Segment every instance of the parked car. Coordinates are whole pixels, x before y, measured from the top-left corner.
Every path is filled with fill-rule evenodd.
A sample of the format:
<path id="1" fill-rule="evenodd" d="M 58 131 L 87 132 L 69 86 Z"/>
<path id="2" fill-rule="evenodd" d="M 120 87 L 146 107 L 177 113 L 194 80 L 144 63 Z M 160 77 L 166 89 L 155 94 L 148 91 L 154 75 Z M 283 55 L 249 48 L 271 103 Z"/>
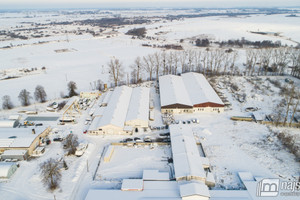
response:
<path id="1" fill-rule="evenodd" d="M 80 143 L 76 148 L 75 156 L 76 155 L 78 157 L 82 156 L 87 148 L 88 146 L 88 144 L 82 143 Z"/>
<path id="2" fill-rule="evenodd" d="M 53 141 L 58 141 L 59 142 L 63 141 L 63 138 L 59 137 L 55 138 L 54 137 Z"/>
<path id="3" fill-rule="evenodd" d="M 87 132 L 87 130 L 85 130 L 84 129 L 83 134 L 86 134 Z"/>
<path id="4" fill-rule="evenodd" d="M 153 142 L 152 141 L 152 139 L 148 138 L 144 138 L 144 142 L 149 143 Z"/>

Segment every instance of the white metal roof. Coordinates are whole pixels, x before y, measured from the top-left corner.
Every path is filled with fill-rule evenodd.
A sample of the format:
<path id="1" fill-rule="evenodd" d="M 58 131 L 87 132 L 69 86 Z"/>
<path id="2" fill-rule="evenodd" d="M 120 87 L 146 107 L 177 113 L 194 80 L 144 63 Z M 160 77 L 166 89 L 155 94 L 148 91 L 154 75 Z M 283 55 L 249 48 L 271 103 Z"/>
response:
<path id="1" fill-rule="evenodd" d="M 206 174 L 203 168 L 203 164 L 199 152 L 192 130 L 190 126 L 176 125 L 170 125 L 170 131 L 172 151 L 174 164 L 175 173 L 175 177 L 178 178 L 193 176 L 205 179 L 206 178 Z"/>
<path id="2" fill-rule="evenodd" d="M 196 196 L 210 197 L 209 191 L 207 186 L 202 182 L 191 182 L 186 184 L 180 185 L 180 191 L 181 197 L 185 197 L 197 195 Z"/>
<path id="3" fill-rule="evenodd" d="M 148 121 L 149 109 L 149 95 L 150 89 L 146 87 L 137 87 L 132 89 L 132 92 L 129 105 L 128 110 L 126 117 L 126 122 L 128 121 L 137 120 L 141 120 Z"/>
<path id="4" fill-rule="evenodd" d="M 212 103 L 214 103 L 224 105 L 224 104 L 215 91 L 204 76 L 202 76 L 204 75 L 199 73 L 189 72 L 190 73 L 185 73 L 181 75 L 182 79 L 184 83 L 193 105 L 211 102 Z"/>
<path id="5" fill-rule="evenodd" d="M 132 88 L 126 86 L 122 86 L 120 87 L 116 87 L 114 91 L 111 96 L 109 103 L 105 111 L 105 113 L 100 120 L 97 128 L 102 127 L 108 125 L 113 125 L 117 127 L 123 128 L 126 117 L 127 112 L 131 96 L 132 90 Z"/>
<path id="6" fill-rule="evenodd" d="M 93 113 L 93 116 L 103 116 L 103 115 L 105 112 L 106 107 L 101 107 L 97 106 L 97 107 Z"/>
<path id="7" fill-rule="evenodd" d="M 110 91 L 110 90 L 106 92 L 104 97 L 102 101 L 102 104 L 108 104 L 111 96 L 113 92 L 114 91 Z"/>
<path id="8" fill-rule="evenodd" d="M 212 103 L 224 105 L 224 104 L 215 91 L 203 75 L 199 73 L 189 72 L 190 73 L 185 73 L 180 76 L 170 75 L 163 76 L 159 77 L 160 88 L 161 106 L 166 106 L 174 104 L 181 104 L 189 106 L 205 103 Z"/>
<path id="9" fill-rule="evenodd" d="M 180 104 L 188 106 L 193 106 L 182 79 L 180 76 L 171 75 L 168 75 L 164 76 L 160 76 L 159 79 L 160 94 L 161 102 L 161 107 L 176 104 Z"/>
<path id="10" fill-rule="evenodd" d="M 98 126 L 100 121 L 102 117 L 103 116 L 96 116 L 93 120 L 91 124 L 88 129 L 90 131 L 94 131 L 98 129 Z"/>

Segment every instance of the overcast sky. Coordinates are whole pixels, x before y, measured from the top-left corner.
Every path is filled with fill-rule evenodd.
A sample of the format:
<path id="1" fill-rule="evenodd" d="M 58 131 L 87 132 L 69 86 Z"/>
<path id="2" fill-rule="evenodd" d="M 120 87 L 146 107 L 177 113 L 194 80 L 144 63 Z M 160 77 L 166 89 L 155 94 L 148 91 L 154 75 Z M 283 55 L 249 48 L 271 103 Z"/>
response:
<path id="1" fill-rule="evenodd" d="M 226 7 L 279 7 L 300 6 L 300 0 L 0 0 L 0 8 L 36 8 L 40 7 L 45 8 L 49 7 L 57 8 L 61 7 L 65 8 L 69 7 L 73 8 L 78 7 L 78 8 L 105 7 L 221 7 L 219 8 Z"/>

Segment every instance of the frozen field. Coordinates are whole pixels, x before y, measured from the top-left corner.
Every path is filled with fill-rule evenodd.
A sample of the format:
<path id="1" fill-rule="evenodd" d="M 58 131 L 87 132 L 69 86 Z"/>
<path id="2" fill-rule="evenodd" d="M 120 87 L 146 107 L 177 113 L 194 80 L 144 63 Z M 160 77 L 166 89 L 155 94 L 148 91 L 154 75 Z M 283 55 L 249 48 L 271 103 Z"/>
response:
<path id="1" fill-rule="evenodd" d="M 8 45 L 27 44 L 7 49 L 0 49 L 0 73 L 5 73 L 5 69 L 38 68 L 46 67 L 45 72 L 23 76 L 19 78 L 0 81 L 0 90 L 3 95 L 9 95 L 15 105 L 20 105 L 17 97 L 21 89 L 26 89 L 33 94 L 35 86 L 39 84 L 44 87 L 48 95 L 48 99 L 55 99 L 67 93 L 67 83 L 72 80 L 76 82 L 79 91 L 92 89 L 91 84 L 99 79 L 105 83 L 110 83 L 106 66 L 110 59 L 114 57 L 120 59 L 125 68 L 124 82 L 130 75 L 130 67 L 137 56 L 142 57 L 161 50 L 157 48 L 143 47 L 142 44 L 155 44 L 159 45 L 168 44 L 179 44 L 179 39 L 184 39 L 183 46 L 185 50 L 196 48 L 188 41 L 207 36 L 215 41 L 244 38 L 252 41 L 261 40 L 270 40 L 275 41 L 280 40 L 282 44 L 295 45 L 300 41 L 300 22 L 297 17 L 287 17 L 283 14 L 279 15 L 264 15 L 260 14 L 240 17 L 207 17 L 168 21 L 159 21 L 141 25 L 127 25 L 122 28 L 116 28 L 114 33 L 110 33 L 112 29 L 108 29 L 100 36 L 94 37 L 89 34 L 77 35 L 67 34 L 59 34 L 55 36 L 25 40 L 18 39 L 9 41 L 0 41 L 0 47 Z M 42 15 L 36 19 L 34 18 L 24 18 L 24 15 L 18 14 L 14 19 L 13 14 L 8 13 L 10 24 L 17 25 L 24 21 L 31 22 L 45 23 L 52 18 L 50 14 L 47 16 Z M 144 26 L 147 28 L 147 36 L 152 36 L 155 40 L 144 39 L 140 40 L 136 39 L 134 40 L 129 36 L 124 34 L 128 29 Z M 78 15 L 71 15 L 60 17 L 55 15 L 53 19 L 56 22 L 79 19 Z M 258 31 L 278 33 L 283 37 L 278 37 L 267 35 L 261 35 L 250 33 L 250 31 Z M 242 49 L 240 55 L 237 61 L 237 67 L 241 67 L 245 60 L 245 55 Z M 8 23 L 4 20 L 6 16 L 3 13 L 0 17 L 0 25 L 5 27 Z M 66 30 L 70 30 L 77 29 L 77 27 L 66 26 Z M 137 15 L 141 15 L 141 12 L 133 12 L 131 16 Z M 101 14 L 97 17 L 107 17 L 107 15 Z M 88 15 L 81 19 L 87 18 L 92 16 Z M 106 38 L 107 34 L 112 37 Z M 128 12 L 124 16 L 129 16 Z M 10 71 L 10 75 L 15 74 Z M 18 84 L 22 82 L 22 87 Z"/>

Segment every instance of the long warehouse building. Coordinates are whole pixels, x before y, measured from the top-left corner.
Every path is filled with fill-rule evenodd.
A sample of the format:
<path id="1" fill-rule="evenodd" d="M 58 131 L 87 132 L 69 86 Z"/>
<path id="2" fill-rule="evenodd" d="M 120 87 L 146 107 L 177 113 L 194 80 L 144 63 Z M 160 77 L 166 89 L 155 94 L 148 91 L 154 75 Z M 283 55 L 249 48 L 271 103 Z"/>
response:
<path id="1" fill-rule="evenodd" d="M 162 113 L 170 113 L 179 114 L 183 113 L 206 112 L 224 112 L 224 104 L 217 94 L 203 75 L 198 73 L 190 72 L 181 75 L 181 76 L 170 75 L 162 76 L 159 79 L 160 92 L 161 102 L 161 109 Z"/>
<path id="2" fill-rule="evenodd" d="M 107 107 L 100 107 L 103 109 L 100 115 L 95 116 L 93 122 L 89 128 L 88 133 L 94 135 L 102 135 L 107 134 L 112 135 L 127 134 L 131 134 L 134 128 L 144 128 L 148 127 L 149 117 L 149 95 L 150 89 L 145 87 L 139 87 L 133 88 L 126 86 L 122 86 L 120 87 L 116 87 L 114 91 L 110 94 L 110 100 L 107 104 Z"/>

